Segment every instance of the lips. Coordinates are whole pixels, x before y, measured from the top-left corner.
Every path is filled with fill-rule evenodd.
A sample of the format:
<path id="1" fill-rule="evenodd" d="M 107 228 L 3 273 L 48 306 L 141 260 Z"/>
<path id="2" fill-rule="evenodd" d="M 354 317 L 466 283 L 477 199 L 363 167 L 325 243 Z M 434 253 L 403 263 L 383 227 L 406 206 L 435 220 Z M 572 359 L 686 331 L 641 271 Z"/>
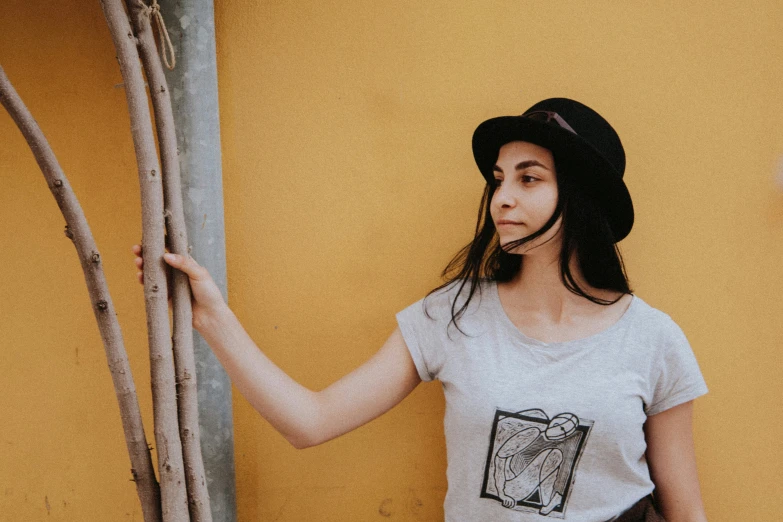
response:
<path id="1" fill-rule="evenodd" d="M 508 220 L 500 220 L 499 222 L 498 220 L 498 225 L 521 225 L 522 223 L 512 221 Z"/>

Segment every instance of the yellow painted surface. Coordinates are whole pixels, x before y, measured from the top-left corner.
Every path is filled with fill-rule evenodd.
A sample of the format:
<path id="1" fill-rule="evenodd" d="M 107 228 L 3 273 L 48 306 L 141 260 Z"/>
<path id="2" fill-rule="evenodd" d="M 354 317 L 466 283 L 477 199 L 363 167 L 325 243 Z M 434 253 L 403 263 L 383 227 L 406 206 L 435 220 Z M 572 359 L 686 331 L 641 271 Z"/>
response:
<path id="1" fill-rule="evenodd" d="M 394 314 L 440 283 L 440 270 L 472 236 L 483 182 L 471 158 L 470 139 L 476 124 L 491 116 L 518 113 L 539 99 L 561 95 L 581 100 L 605 115 L 620 133 L 628 156 L 626 178 L 636 209 L 635 229 L 620 245 L 634 291 L 672 316 L 688 335 L 711 391 L 695 407 L 695 438 L 704 500 L 710 522 L 767 521 L 783 519 L 777 496 L 783 487 L 780 410 L 783 333 L 783 191 L 773 183 L 783 152 L 783 41 L 780 37 L 783 8 L 779 2 L 498 2 L 256 2 L 235 0 L 218 4 L 216 17 L 230 305 L 258 345 L 291 376 L 312 389 L 322 389 L 371 357 L 395 327 Z M 75 250 L 63 233 L 64 220 L 21 135 L 5 112 L 0 113 L 0 243 L 3 260 L 0 295 L 0 521 L 142 521 L 110 376 Z M 99 247 L 131 363 L 149 438 L 153 442 L 144 309 L 129 247 L 141 239 L 139 192 L 121 77 L 99 2 L 9 1 L 0 18 L 0 61 L 49 139 L 85 211 Z M 442 392 L 438 384 L 425 384 L 386 415 L 323 446 L 296 451 L 234 391 L 238 511 L 240 521 L 440 520 L 446 487 Z"/>

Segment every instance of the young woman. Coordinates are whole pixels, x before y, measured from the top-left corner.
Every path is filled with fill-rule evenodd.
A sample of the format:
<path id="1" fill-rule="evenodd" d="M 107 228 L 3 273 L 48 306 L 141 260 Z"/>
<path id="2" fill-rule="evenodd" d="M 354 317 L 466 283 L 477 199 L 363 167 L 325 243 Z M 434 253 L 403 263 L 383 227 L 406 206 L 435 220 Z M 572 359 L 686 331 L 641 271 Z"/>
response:
<path id="1" fill-rule="evenodd" d="M 534 521 L 547 517 L 594 522 L 619 521 L 706 521 L 698 480 L 691 428 L 693 400 L 708 390 L 686 336 L 672 318 L 631 292 L 616 244 L 632 230 L 634 211 L 624 180 L 625 154 L 619 138 L 607 121 L 589 107 L 570 99 L 554 98 L 538 102 L 520 116 L 495 117 L 480 124 L 473 135 L 473 153 L 486 184 L 474 239 L 443 270 L 448 282 L 396 314 L 398 326 L 380 350 L 363 365 L 322 391 L 314 392 L 292 380 L 259 350 L 225 302 L 208 272 L 191 258 L 165 254 L 166 262 L 189 275 L 193 298 L 193 324 L 214 351 L 240 393 L 296 448 L 315 446 L 348 432 L 389 411 L 422 381 L 441 380 L 446 398 L 445 428 L 449 486 L 444 505 L 446 521 Z M 141 247 L 135 244 L 136 265 L 142 269 Z"/>

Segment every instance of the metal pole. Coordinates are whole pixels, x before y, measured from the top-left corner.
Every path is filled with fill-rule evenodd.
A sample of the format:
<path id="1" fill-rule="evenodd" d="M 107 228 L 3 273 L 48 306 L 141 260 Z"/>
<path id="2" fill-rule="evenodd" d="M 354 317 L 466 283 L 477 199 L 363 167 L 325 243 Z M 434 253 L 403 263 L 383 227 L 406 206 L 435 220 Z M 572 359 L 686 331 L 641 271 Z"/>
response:
<path id="1" fill-rule="evenodd" d="M 222 291 L 227 303 L 225 240 L 218 100 L 214 14 L 213 0 L 159 0 L 164 21 L 175 50 L 176 64 L 173 70 L 165 69 L 173 106 L 182 183 L 184 209 L 188 235 L 192 248 L 191 255 L 206 268 Z M 213 522 L 236 522 L 236 500 L 231 383 L 222 366 L 198 332 L 194 332 L 194 346 L 198 392 L 201 445 Z"/>

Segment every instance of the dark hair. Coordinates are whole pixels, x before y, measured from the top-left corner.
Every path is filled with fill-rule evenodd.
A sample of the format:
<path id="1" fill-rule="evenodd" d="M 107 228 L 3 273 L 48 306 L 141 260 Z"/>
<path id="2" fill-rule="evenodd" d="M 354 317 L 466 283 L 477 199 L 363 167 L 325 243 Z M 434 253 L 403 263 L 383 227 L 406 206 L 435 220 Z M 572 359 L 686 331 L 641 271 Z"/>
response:
<path id="1" fill-rule="evenodd" d="M 441 274 L 446 282 L 430 291 L 425 298 L 456 281 L 461 281 L 451 308 L 452 321 L 459 331 L 457 320 L 467 308 L 477 288 L 481 291 L 480 281 L 509 282 L 522 268 L 522 255 L 505 252 L 547 233 L 562 213 L 562 246 L 560 254 L 560 276 L 565 286 L 572 292 L 598 304 L 609 305 L 618 301 L 622 295 L 615 301 L 604 300 L 585 293 L 578 285 L 572 276 L 569 264 L 572 255 L 576 255 L 582 275 L 589 285 L 595 288 L 616 290 L 624 294 L 631 293 L 621 254 L 605 215 L 593 199 L 568 173 L 579 166 L 564 163 L 553 151 L 558 192 L 558 201 L 552 216 L 539 230 L 525 237 L 508 244 L 501 248 L 495 225 L 490 212 L 490 205 L 497 186 L 488 182 L 482 196 L 474 238 L 453 257 Z M 461 308 L 455 313 L 457 298 L 469 279 L 471 283 L 469 295 Z"/>

